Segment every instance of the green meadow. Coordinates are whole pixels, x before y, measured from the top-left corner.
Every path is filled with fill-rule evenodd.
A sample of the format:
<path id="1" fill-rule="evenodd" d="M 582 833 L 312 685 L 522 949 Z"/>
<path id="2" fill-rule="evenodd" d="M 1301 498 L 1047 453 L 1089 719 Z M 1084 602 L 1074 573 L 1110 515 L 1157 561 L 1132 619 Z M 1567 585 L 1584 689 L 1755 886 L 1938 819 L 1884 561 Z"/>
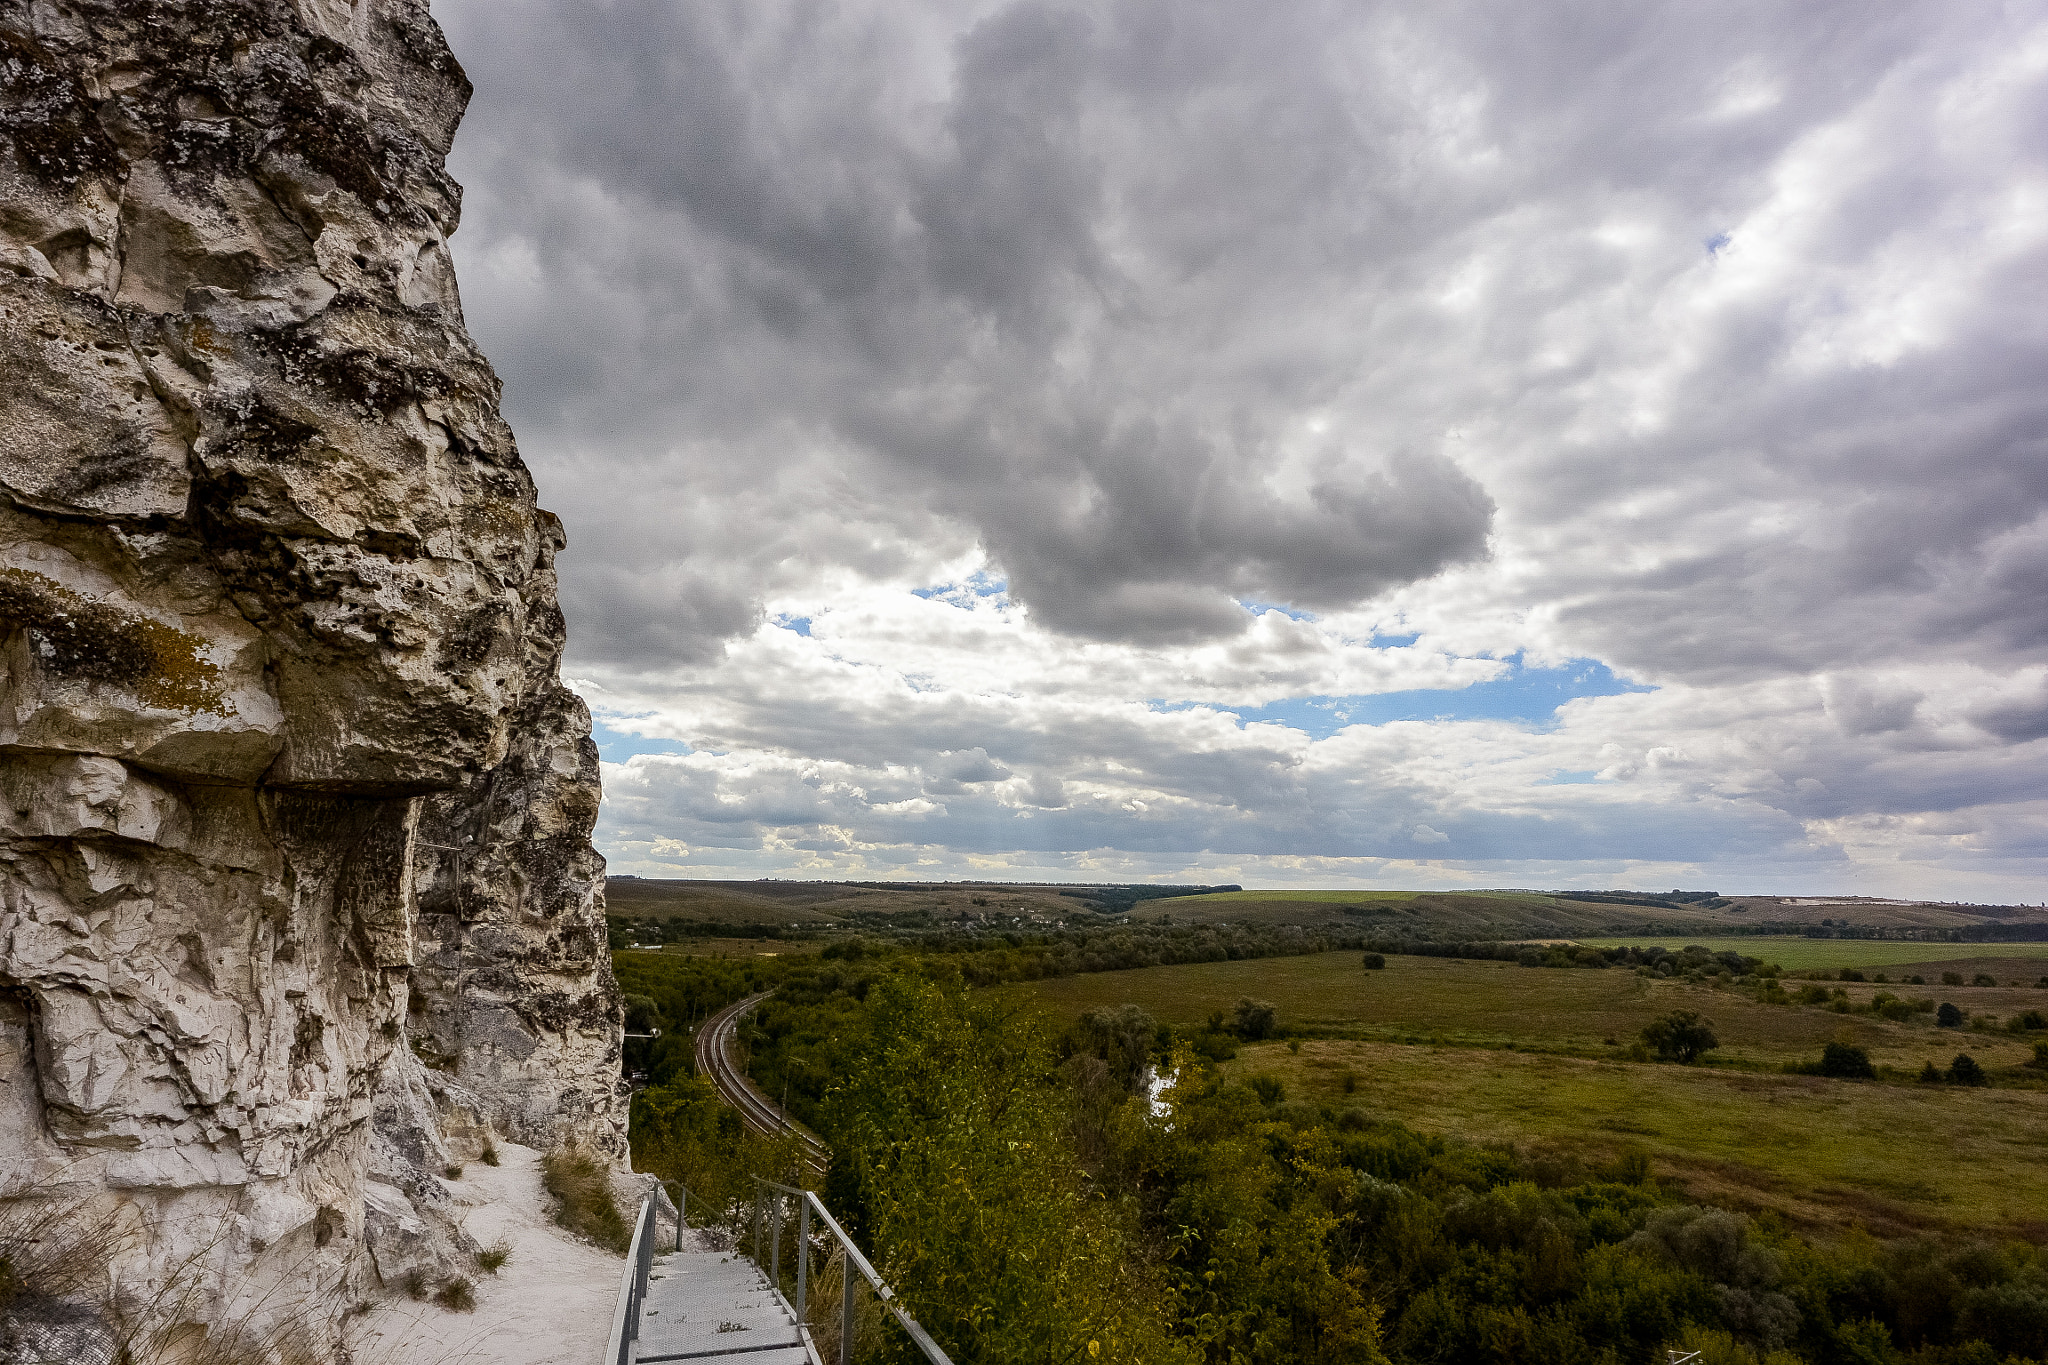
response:
<path id="1" fill-rule="evenodd" d="M 1189 1033 L 1246 997 L 1274 1004 L 1282 1028 L 1310 1036 L 1243 1046 L 1228 1073 L 1278 1077 L 1291 1097 L 1352 1106 L 1436 1134 L 1607 1158 L 1631 1146 L 1649 1153 L 1659 1173 L 1705 1200 L 1777 1212 L 1805 1227 L 1863 1225 L 1874 1231 L 1953 1225 L 1994 1227 L 2048 1237 L 2048 1074 L 2029 1068 L 2035 1038 L 1995 1028 L 1940 1029 L 1927 1012 L 1902 1021 L 1814 1006 L 1763 1003 L 1742 987 L 1644 976 L 1627 969 L 1548 969 L 1485 961 L 1389 955 L 1385 970 L 1367 971 L 1356 952 L 1093 973 L 994 989 L 1063 1027 L 1091 1009 L 1133 1004 Z M 1708 1018 L 1721 1044 L 1704 1065 L 1686 1067 L 1629 1059 L 1629 1046 L 1650 1021 L 1683 1008 Z M 1938 986 L 1890 988 L 1906 997 L 1950 1002 L 1986 1023 L 2048 1006 L 2048 989 Z M 1839 1040 L 1866 1049 L 1884 1079 L 1859 1083 L 1785 1073 Z M 1965 1051 L 1992 1073 L 1994 1085 L 1982 1090 L 1913 1083 L 1926 1062 L 1942 1067 Z M 2048 970 L 2040 945 L 2027 945 L 2036 956 L 2003 958 L 2030 980 Z M 1885 986 L 1843 983 L 1847 1001 L 1865 1004 Z M 1856 949 L 1896 946 L 1794 938 L 1790 945 Z M 1924 959 L 1930 945 L 1901 945 Z M 1839 954 L 1812 964 L 1848 965 Z M 1957 945 L 1979 956 L 1987 945 Z"/>

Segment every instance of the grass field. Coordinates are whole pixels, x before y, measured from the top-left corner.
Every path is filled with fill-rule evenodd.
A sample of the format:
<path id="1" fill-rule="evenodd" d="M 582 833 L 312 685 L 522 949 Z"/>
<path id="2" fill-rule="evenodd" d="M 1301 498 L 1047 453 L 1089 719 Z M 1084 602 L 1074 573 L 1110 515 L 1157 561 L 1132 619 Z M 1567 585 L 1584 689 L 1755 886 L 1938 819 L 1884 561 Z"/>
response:
<path id="1" fill-rule="evenodd" d="M 2029 982 L 2048 973 L 2048 943 L 1954 944 L 1811 938 L 1788 936 L 1675 937 L 1649 938 L 1639 937 L 1583 938 L 1579 942 L 1595 947 L 1661 946 L 1673 951 L 1694 943 L 1716 952 L 1726 950 L 1775 963 L 1787 971 L 1848 967 L 1933 966 L 1934 971 L 1955 970 L 1950 964 L 1959 960 L 1998 959 L 1998 965 L 1988 969 L 2002 981 L 2023 976 Z"/>
<path id="2" fill-rule="evenodd" d="M 1281 1079 L 1290 1096 L 1349 1103 L 1436 1134 L 1570 1152 L 1584 1159 L 1605 1158 L 1630 1146 L 1647 1151 L 1659 1179 L 1682 1185 L 1692 1197 L 1753 1209 L 1774 1209 L 1809 1229 L 1859 1224 L 1881 1235 L 1948 1226 L 1988 1228 L 2048 1241 L 2048 1090 L 1936 1090 L 1530 1054 L 1312 1039 L 1295 1055 L 1279 1042 L 1246 1047 L 1225 1069 L 1231 1075 L 1271 1074 Z M 1341 1091 L 1347 1070 L 1357 1077 L 1354 1095 Z"/>
<path id="3" fill-rule="evenodd" d="M 1781 1212 L 1812 1228 L 1860 1222 L 1876 1232 L 1949 1225 L 1995 1226 L 2048 1240 L 2048 1078 L 2020 1068 L 2032 1055 L 2031 1041 L 2005 1032 L 1937 1029 L 1927 1014 L 1902 1023 L 1813 1007 L 1760 1004 L 1738 990 L 1639 976 L 1633 971 L 1532 969 L 1506 963 L 1390 956 L 1383 971 L 1366 971 L 1354 952 L 1101 973 L 995 988 L 1061 1026 L 1090 1008 L 1135 1003 L 1163 1021 L 1194 1028 L 1245 996 L 1272 1002 L 1284 1027 L 1340 1031 L 1347 1036 L 1304 1039 L 1298 1055 L 1282 1043 L 1247 1046 L 1229 1067 L 1233 1074 L 1274 1073 L 1295 1096 L 1353 1103 L 1427 1131 L 1479 1140 L 1553 1145 L 1604 1156 L 1633 1141 L 1649 1149 L 1661 1172 L 1706 1199 Z M 1675 1009 L 1695 1009 L 1709 1019 L 1721 1043 L 1711 1065 L 1691 1068 L 1627 1061 L 1623 1051 L 1649 1021 Z M 1836 1039 L 1864 1047 L 1894 1084 L 1843 1082 L 1781 1073 L 1787 1062 L 1811 1062 Z M 2048 1005 L 2048 993 L 2032 987 L 1903 989 L 1996 1017 Z M 1923 1088 L 1897 1081 L 1966 1050 L 2001 1080 L 1996 1089 Z M 1848 984 L 1849 997 L 1865 1002 L 1884 986 Z M 1340 1090 L 1347 1069 L 1357 1077 L 1353 1096 Z"/>
<path id="4" fill-rule="evenodd" d="M 1648 1022 L 1675 1009 L 1695 1009 L 1712 1020 L 1722 1045 L 1716 1059 L 1765 1067 L 1811 1059 L 1837 1037 L 1867 1048 L 1877 1063 L 1917 1071 L 1925 1060 L 1947 1061 L 1960 1046 L 1957 1033 L 1920 1019 L 1899 1024 L 1868 1015 L 1838 1015 L 1821 1008 L 1760 1005 L 1736 991 L 1640 977 L 1631 971 L 1530 969 L 1507 963 L 1390 956 L 1385 971 L 1363 970 L 1358 954 L 1346 952 L 1079 975 L 996 989 L 1042 1007 L 1052 1022 L 1062 1026 L 1089 1009 L 1134 1003 L 1164 1022 L 1199 1027 L 1213 1011 L 1227 1014 L 1246 996 L 1274 1003 L 1283 1026 L 1340 1030 L 1388 1042 L 1441 1042 L 1479 1048 L 1538 1047 L 1600 1054 L 1633 1040 Z M 1954 999 L 1967 1010 L 2004 1016 L 2023 1008 L 2048 1008 L 2048 993 L 2030 988 L 1906 988 L 1906 993 Z M 1985 1065 L 2017 1065 L 2031 1057 L 2031 1046 L 2011 1036 L 1969 1033 L 1967 1046 Z M 1866 999 L 1884 987 L 1850 985 L 1851 997 Z"/>

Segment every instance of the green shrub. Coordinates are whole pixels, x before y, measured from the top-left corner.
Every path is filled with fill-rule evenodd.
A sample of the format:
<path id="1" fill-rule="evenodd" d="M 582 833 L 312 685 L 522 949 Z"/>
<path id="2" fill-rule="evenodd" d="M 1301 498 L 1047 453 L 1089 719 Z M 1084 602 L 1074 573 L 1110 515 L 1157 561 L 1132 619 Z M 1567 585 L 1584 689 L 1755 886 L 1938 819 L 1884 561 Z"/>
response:
<path id="1" fill-rule="evenodd" d="M 1995 987 L 1998 983 L 1995 977 L 1987 973 L 1978 973 L 1974 976 L 1971 985 L 1979 987 Z"/>
<path id="2" fill-rule="evenodd" d="M 1945 1080 L 1942 1072 L 1931 1060 L 1925 1063 L 1919 1077 L 1919 1081 L 1924 1084 L 1940 1084 Z"/>
<path id="3" fill-rule="evenodd" d="M 2033 1059 L 2025 1064 L 2030 1067 L 2044 1070 L 2048 1070 L 2048 1041 L 2038 1041 L 2033 1044 L 2034 1052 Z"/>
<path id="4" fill-rule="evenodd" d="M 1982 1086 L 1988 1084 L 1988 1078 L 1978 1063 L 1969 1054 L 1958 1054 L 1952 1061 L 1947 1073 L 1947 1080 L 1953 1084 L 1972 1086 Z"/>
<path id="5" fill-rule="evenodd" d="M 2014 1016 L 2007 1024 L 2008 1029 L 2014 1032 L 2024 1032 L 2048 1029 L 2048 1015 L 2037 1009 L 2031 1009 Z"/>
<path id="6" fill-rule="evenodd" d="M 1936 1023 L 1941 1028 L 1960 1028 L 1964 1022 L 1964 1016 L 1961 1010 L 1951 1002 L 1942 1002 L 1936 1012 Z"/>
<path id="7" fill-rule="evenodd" d="M 446 1281 L 434 1296 L 434 1302 L 445 1310 L 463 1312 L 473 1312 L 477 1306 L 473 1283 L 466 1278 L 458 1276 Z"/>
<path id="8" fill-rule="evenodd" d="M 1696 1011 L 1680 1010 L 1671 1013 L 1645 1027 L 1641 1033 L 1642 1040 L 1660 1060 L 1689 1065 L 1718 1047 L 1718 1041 L 1711 1028 L 1711 1021 L 1704 1020 Z"/>
<path id="9" fill-rule="evenodd" d="M 1375 952 L 1365 954 L 1363 961 L 1364 967 L 1368 970 L 1383 970 L 1386 965 L 1386 960 L 1383 954 Z"/>
<path id="10" fill-rule="evenodd" d="M 1246 1041 L 1257 1041 L 1271 1036 L 1277 1025 L 1277 1011 L 1275 1006 L 1266 1002 L 1253 1000 L 1247 997 L 1239 1000 L 1235 1008 L 1232 1030 L 1240 1038 Z"/>
<path id="11" fill-rule="evenodd" d="M 486 1273 L 495 1274 L 509 1261 L 512 1250 L 509 1241 L 502 1240 L 493 1245 L 479 1250 L 476 1254 L 475 1259 L 479 1269 Z"/>
<path id="12" fill-rule="evenodd" d="M 1946 971 L 1941 974 L 1942 985 L 1959 986 L 1963 984 L 1964 979 L 1960 973 L 1951 971 Z"/>
<path id="13" fill-rule="evenodd" d="M 1876 1072 L 1865 1048 L 1839 1042 L 1830 1042 L 1825 1047 L 1818 1069 L 1820 1075 L 1842 1079 L 1875 1079 Z"/>

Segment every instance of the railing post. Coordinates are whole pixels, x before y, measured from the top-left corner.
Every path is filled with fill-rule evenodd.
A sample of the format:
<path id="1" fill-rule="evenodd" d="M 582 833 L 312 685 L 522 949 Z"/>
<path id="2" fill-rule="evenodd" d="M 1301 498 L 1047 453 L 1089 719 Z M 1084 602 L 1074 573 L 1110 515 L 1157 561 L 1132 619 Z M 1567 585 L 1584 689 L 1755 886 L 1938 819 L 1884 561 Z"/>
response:
<path id="1" fill-rule="evenodd" d="M 781 1288 L 781 1282 L 779 1276 L 779 1254 L 782 1229 L 782 1215 L 783 1197 L 778 1190 L 771 1197 L 770 1213 L 771 1231 L 770 1262 L 770 1281 L 779 1294 Z"/>
<path id="2" fill-rule="evenodd" d="M 853 1365 L 853 1352 L 855 1325 L 855 1312 L 854 1297 L 857 1280 L 851 1256 L 846 1248 L 842 1248 L 842 1295 L 841 1326 L 839 1350 L 839 1365 Z"/>
<path id="3" fill-rule="evenodd" d="M 686 1187 L 678 1185 L 679 1197 L 677 1203 L 677 1223 L 675 1245 L 675 1250 L 679 1252 L 683 1249 L 683 1235 L 686 1222 L 686 1212 L 688 1192 Z"/>
<path id="4" fill-rule="evenodd" d="M 799 1224 L 796 1309 L 799 1322 L 807 1322 L 806 1311 L 810 1224 L 810 1195 L 806 1192 L 799 1202 Z"/>
<path id="5" fill-rule="evenodd" d="M 751 1227 L 753 1258 L 757 1266 L 760 1260 L 761 1225 L 761 1211 L 762 1189 L 757 1179 L 752 1209 Z"/>

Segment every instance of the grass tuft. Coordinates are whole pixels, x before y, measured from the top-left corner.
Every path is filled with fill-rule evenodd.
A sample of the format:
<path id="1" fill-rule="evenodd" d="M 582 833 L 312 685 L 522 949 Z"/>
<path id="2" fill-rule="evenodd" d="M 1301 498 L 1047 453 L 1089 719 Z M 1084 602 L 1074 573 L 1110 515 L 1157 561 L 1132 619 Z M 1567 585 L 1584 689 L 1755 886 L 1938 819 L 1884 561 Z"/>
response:
<path id="1" fill-rule="evenodd" d="M 444 1167 L 444 1177 L 450 1181 L 459 1180 L 463 1174 L 464 1168 L 461 1164 L 451 1163 Z"/>
<path id="2" fill-rule="evenodd" d="M 486 1166 L 495 1168 L 500 1165 L 501 1157 L 492 1132 L 487 1128 L 484 1135 L 482 1147 L 479 1158 Z"/>
<path id="3" fill-rule="evenodd" d="M 513 1250 L 509 1242 L 502 1240 L 492 1246 L 480 1249 L 476 1254 L 475 1260 L 480 1270 L 494 1275 L 508 1262 Z"/>
<path id="4" fill-rule="evenodd" d="M 560 1226 L 622 1256 L 630 1248 L 631 1230 L 613 1195 L 609 1169 L 595 1154 L 574 1145 L 558 1148 L 541 1159 L 543 1187 L 558 1201 L 554 1216 Z"/>
<path id="5" fill-rule="evenodd" d="M 475 1287 L 469 1279 L 458 1276 L 446 1281 L 435 1295 L 433 1301 L 445 1310 L 459 1312 L 473 1312 L 476 1307 Z"/>

